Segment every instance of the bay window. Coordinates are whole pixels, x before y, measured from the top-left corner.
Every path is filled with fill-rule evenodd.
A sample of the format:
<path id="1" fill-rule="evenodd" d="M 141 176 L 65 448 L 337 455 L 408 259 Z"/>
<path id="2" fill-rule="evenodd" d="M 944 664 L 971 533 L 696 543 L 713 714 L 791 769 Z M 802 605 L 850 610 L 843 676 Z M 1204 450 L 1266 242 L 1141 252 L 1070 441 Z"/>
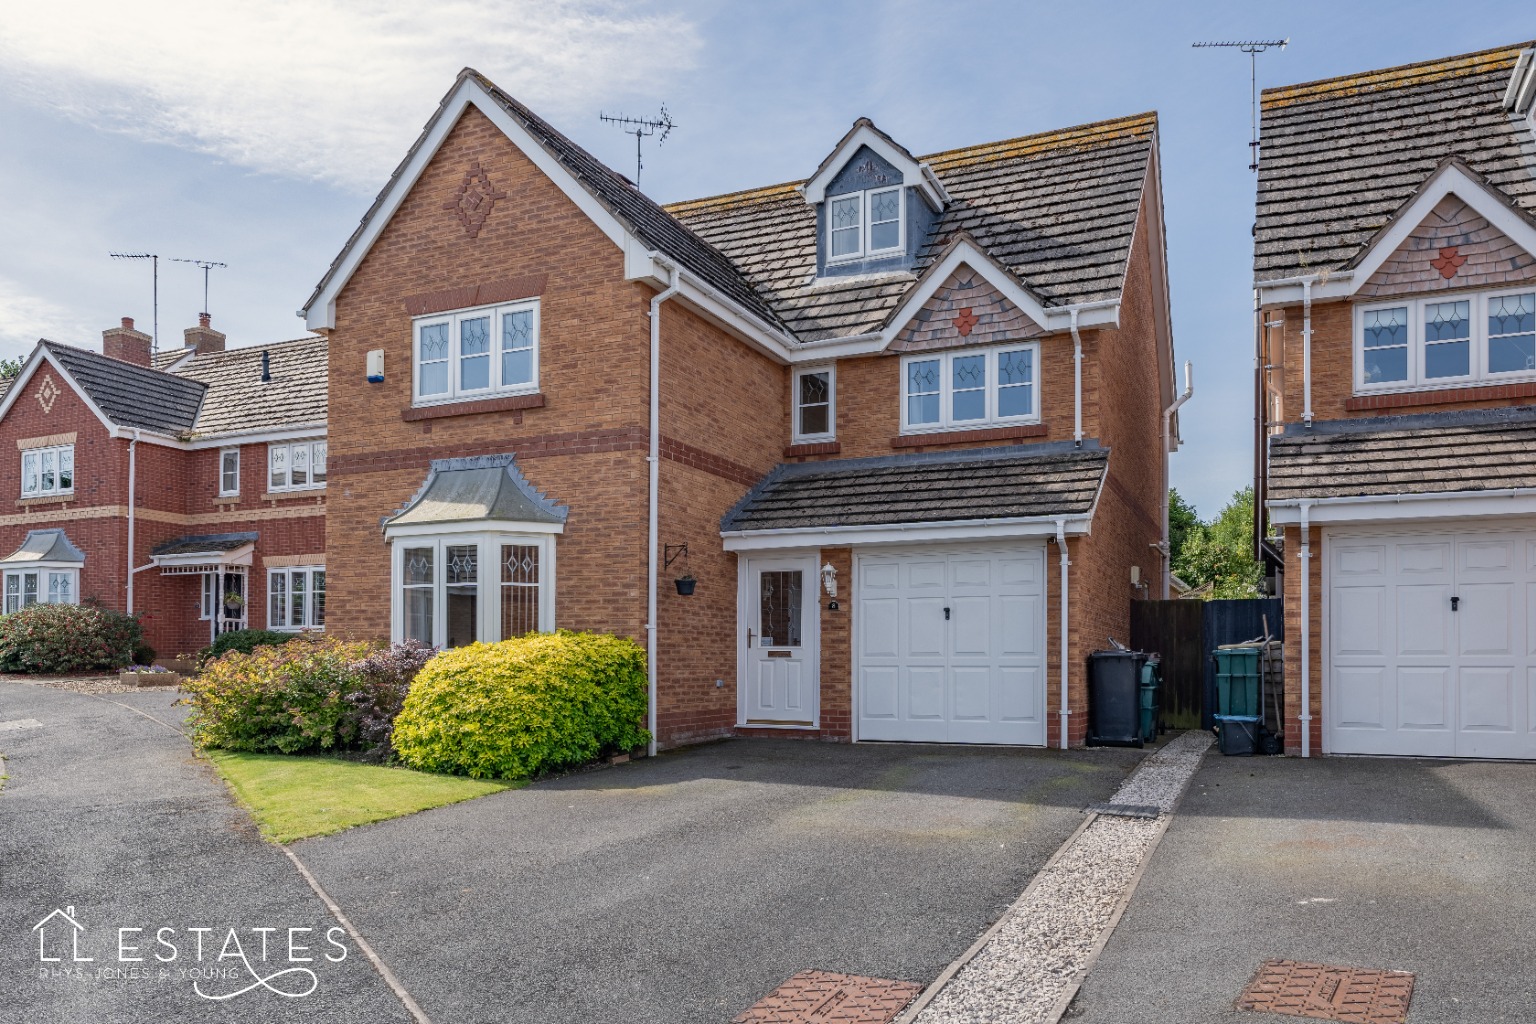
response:
<path id="1" fill-rule="evenodd" d="M 65 604 L 78 604 L 78 570 L 71 568 L 49 569 L 5 570 L 4 574 L 4 613 L 9 614 L 38 603 Z"/>
<path id="2" fill-rule="evenodd" d="M 323 440 L 309 440 L 290 443 L 273 444 L 269 446 L 269 467 L 268 490 L 272 492 L 313 489 L 325 486 L 327 478 L 327 442 Z"/>
<path id="3" fill-rule="evenodd" d="M 324 629 L 325 619 L 326 572 L 323 566 L 273 568 L 268 571 L 268 629 L 282 631 L 306 629 Z"/>
<path id="4" fill-rule="evenodd" d="M 902 431 L 911 433 L 1039 422 L 1037 387 L 1038 343 L 1030 343 L 990 349 L 966 349 L 905 357 L 902 362 L 903 389 L 901 419 Z"/>
<path id="5" fill-rule="evenodd" d="M 459 647 L 478 641 L 491 642 L 554 628 L 553 559 L 553 534 L 528 534 L 481 530 L 473 533 L 409 534 L 394 538 L 395 640 L 414 639 L 438 648 Z"/>
<path id="6" fill-rule="evenodd" d="M 65 445 L 31 449 L 22 452 L 21 494 L 22 498 L 60 496 L 72 494 L 74 489 L 74 445 Z"/>
<path id="7" fill-rule="evenodd" d="M 538 390 L 539 305 L 536 299 L 503 305 L 451 312 L 416 318 L 414 325 L 413 357 L 414 373 L 413 404 L 425 405 L 506 394 L 534 393 Z"/>
<path id="8" fill-rule="evenodd" d="M 1356 387 L 1358 391 L 1402 391 L 1536 378 L 1536 290 L 1513 290 L 1442 295 L 1357 306 L 1356 315 Z"/>

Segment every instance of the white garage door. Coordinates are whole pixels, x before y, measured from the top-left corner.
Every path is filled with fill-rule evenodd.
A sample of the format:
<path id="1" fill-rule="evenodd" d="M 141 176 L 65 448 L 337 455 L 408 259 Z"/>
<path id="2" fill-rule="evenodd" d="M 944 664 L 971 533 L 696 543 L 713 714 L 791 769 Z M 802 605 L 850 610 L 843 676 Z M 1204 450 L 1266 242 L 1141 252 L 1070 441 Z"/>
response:
<path id="1" fill-rule="evenodd" d="M 1045 621 L 1044 544 L 1023 544 L 1000 549 L 915 551 L 859 556 L 856 587 L 858 735 L 859 739 L 1044 745 Z"/>
<path id="2" fill-rule="evenodd" d="M 1536 631 L 1530 617 L 1536 613 L 1536 532 L 1470 533 L 1329 537 L 1329 689 L 1324 724 L 1329 752 L 1536 759 Z"/>

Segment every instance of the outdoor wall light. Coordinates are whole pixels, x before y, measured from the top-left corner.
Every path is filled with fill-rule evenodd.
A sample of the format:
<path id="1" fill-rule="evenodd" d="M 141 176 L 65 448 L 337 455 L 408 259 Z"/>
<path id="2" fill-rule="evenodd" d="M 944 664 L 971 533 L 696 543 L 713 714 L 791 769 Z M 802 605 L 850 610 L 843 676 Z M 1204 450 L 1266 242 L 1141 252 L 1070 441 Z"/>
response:
<path id="1" fill-rule="evenodd" d="M 821 572 L 822 584 L 826 593 L 829 598 L 836 598 L 837 594 L 837 582 L 836 584 L 837 571 L 829 562 L 822 566 Z"/>

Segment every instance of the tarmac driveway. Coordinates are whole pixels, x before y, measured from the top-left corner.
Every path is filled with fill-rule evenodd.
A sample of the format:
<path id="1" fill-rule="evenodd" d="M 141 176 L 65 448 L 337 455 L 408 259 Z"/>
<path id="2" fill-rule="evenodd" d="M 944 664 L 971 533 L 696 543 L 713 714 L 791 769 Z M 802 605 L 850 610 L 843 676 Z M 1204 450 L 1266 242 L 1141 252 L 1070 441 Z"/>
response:
<path id="1" fill-rule="evenodd" d="M 1527 1022 L 1536 1014 L 1536 764 L 1352 758 L 1224 758 L 1213 755 L 1204 762 L 1116 930 L 1064 1019 L 1108 1024 L 1238 1022 L 1301 1020 L 1234 1009 L 1234 1002 L 1263 960 L 1273 958 L 1416 973 L 1409 1024 Z"/>
<path id="2" fill-rule="evenodd" d="M 735 740 L 575 776 L 297 844 L 293 848 L 437 1024 L 568 1022 L 572 1024 L 723 1024 L 796 972 L 811 968 L 928 983 L 1003 911 L 1080 821 L 1083 806 L 1109 797 L 1139 760 L 1139 752 L 1106 750 L 1062 752 Z"/>

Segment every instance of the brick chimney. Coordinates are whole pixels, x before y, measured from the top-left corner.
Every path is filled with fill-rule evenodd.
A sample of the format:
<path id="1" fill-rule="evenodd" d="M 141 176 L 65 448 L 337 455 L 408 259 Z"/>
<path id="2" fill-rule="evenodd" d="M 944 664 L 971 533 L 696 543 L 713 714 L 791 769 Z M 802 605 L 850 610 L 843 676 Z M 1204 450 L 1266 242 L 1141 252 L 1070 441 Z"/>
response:
<path id="1" fill-rule="evenodd" d="M 224 351 L 226 336 L 211 328 L 211 316 L 207 313 L 200 313 L 198 326 L 184 330 L 185 345 L 189 348 L 195 348 L 198 355 Z"/>
<path id="2" fill-rule="evenodd" d="M 134 329 L 134 319 L 125 316 L 121 321 L 121 327 L 103 330 L 103 353 L 108 357 L 146 367 L 151 365 L 152 339 L 150 335 Z"/>

